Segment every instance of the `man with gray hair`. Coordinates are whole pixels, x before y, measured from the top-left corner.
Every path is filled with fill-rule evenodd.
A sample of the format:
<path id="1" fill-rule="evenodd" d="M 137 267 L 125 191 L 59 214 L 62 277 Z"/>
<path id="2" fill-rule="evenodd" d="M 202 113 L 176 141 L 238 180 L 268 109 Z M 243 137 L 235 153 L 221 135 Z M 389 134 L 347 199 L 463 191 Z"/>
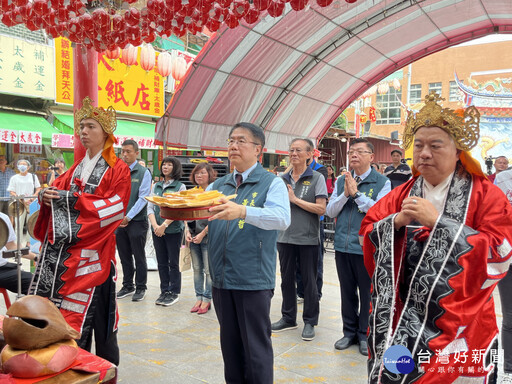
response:
<path id="1" fill-rule="evenodd" d="M 304 327 L 302 339 L 306 341 L 313 340 L 315 336 L 314 327 L 318 324 L 319 310 L 319 295 L 317 289 L 317 276 L 320 242 L 320 218 L 325 212 L 327 196 L 327 189 L 324 176 L 307 165 L 314 149 L 312 144 L 309 140 L 298 138 L 291 141 L 289 152 L 290 162 L 293 168 L 282 176 L 287 186 L 291 212 L 291 225 L 284 231 L 280 231 L 277 244 L 281 270 L 281 287 L 283 299 L 281 310 L 282 318 L 277 322 L 272 324 L 272 332 L 279 332 L 297 328 L 296 318 L 297 314 L 296 285 L 296 266 L 298 260 L 304 288 L 304 309 L 303 313 Z"/>

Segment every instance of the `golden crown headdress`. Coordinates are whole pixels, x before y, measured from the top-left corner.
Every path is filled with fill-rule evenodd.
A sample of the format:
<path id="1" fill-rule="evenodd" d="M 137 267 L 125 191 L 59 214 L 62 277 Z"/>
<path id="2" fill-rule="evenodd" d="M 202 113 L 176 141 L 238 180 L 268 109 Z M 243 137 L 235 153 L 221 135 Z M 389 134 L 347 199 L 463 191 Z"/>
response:
<path id="1" fill-rule="evenodd" d="M 457 148 L 464 151 L 468 151 L 475 147 L 479 139 L 480 134 L 479 129 L 480 114 L 474 105 L 465 109 L 455 110 L 448 108 L 442 108 L 438 101 L 446 100 L 434 92 L 429 93 L 431 94 L 425 96 L 425 106 L 416 114 L 410 112 L 407 119 L 402 140 L 404 149 L 409 148 L 414 140 L 414 136 L 417 130 L 422 127 L 439 127 L 448 133 L 453 138 Z"/>
<path id="2" fill-rule="evenodd" d="M 74 116 L 74 124 L 75 134 L 79 135 L 80 131 L 80 122 L 85 119 L 91 118 L 97 121 L 102 127 L 104 131 L 108 134 L 112 134 L 115 130 L 117 125 L 116 112 L 112 106 L 108 107 L 106 110 L 101 107 L 94 107 L 92 104 L 92 100 L 88 97 L 84 97 L 83 104 L 82 108 L 77 111 Z"/>

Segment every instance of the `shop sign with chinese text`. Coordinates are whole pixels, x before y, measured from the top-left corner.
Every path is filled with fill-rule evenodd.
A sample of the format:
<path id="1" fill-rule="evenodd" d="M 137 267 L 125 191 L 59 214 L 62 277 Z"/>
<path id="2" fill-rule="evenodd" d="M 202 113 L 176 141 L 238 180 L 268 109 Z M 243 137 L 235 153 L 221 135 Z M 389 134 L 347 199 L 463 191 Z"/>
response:
<path id="1" fill-rule="evenodd" d="M 140 46 L 138 49 L 137 64 L 129 67 L 117 60 L 110 60 L 102 54 L 98 54 L 98 105 L 106 108 L 112 105 L 116 111 L 137 114 L 160 117 L 164 111 L 164 101 L 163 78 L 153 70 L 147 72 L 140 67 Z M 70 42 L 66 39 L 60 37 L 56 42 L 56 55 L 61 54 L 62 58 L 56 60 L 57 96 L 57 102 L 73 105 L 73 66 L 71 45 L 63 42 Z"/>
<path id="2" fill-rule="evenodd" d="M 35 154 L 42 154 L 42 145 L 21 144 L 20 144 L 19 147 L 19 149 L 20 153 Z"/>
<path id="3" fill-rule="evenodd" d="M 140 149 L 158 149 L 158 145 L 155 145 L 154 139 L 149 137 L 127 136 L 115 135 L 115 136 L 117 140 L 117 144 L 114 145 L 114 147 L 121 147 L 124 141 L 129 139 L 133 140 L 137 142 Z"/>
<path id="4" fill-rule="evenodd" d="M 0 142 L 3 143 L 7 143 L 14 144 L 18 143 L 18 131 L 13 130 L 1 129 L 0 130 Z"/>
<path id="5" fill-rule="evenodd" d="M 19 134 L 19 144 L 24 144 L 41 145 L 42 143 L 42 132 L 22 131 L 20 129 Z"/>
<path id="6" fill-rule="evenodd" d="M 53 135 L 52 133 L 52 142 L 51 146 L 55 148 L 74 148 L 74 135 L 66 134 L 58 134 L 54 133 Z"/>
<path id="7" fill-rule="evenodd" d="M 0 35 L 0 87 L 4 93 L 55 100 L 55 77 L 54 48 L 46 45 L 32 43 L 11 37 Z"/>

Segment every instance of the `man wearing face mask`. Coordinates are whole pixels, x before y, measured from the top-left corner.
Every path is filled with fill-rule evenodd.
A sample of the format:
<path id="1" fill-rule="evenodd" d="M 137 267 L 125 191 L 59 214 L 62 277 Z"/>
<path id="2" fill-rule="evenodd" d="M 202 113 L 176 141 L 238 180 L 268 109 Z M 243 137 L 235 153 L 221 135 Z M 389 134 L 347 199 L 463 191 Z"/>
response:
<path id="1" fill-rule="evenodd" d="M 28 172 L 31 166 L 30 162 L 21 158 L 17 163 L 17 168 L 20 173 L 13 176 L 10 180 L 7 190 L 10 192 L 11 196 L 35 196 L 40 191 L 41 187 L 38 179 L 35 175 Z M 28 198 L 23 200 L 26 208 L 20 216 L 17 222 L 21 225 L 20 231 L 21 235 L 20 242 L 22 246 L 30 246 L 30 237 L 28 233 L 27 227 L 28 213 L 27 215 L 29 204 L 36 198 Z M 17 228 L 15 233 L 18 233 Z"/>

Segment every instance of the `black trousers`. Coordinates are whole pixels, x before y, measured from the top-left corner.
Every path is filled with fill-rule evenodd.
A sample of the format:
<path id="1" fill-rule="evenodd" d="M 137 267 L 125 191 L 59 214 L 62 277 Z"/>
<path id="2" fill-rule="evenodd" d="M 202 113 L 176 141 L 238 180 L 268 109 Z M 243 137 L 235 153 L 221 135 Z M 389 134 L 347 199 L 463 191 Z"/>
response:
<path id="1" fill-rule="evenodd" d="M 283 318 L 290 323 L 295 323 L 297 315 L 296 282 L 296 270 L 297 260 L 299 261 L 301 274 L 304 290 L 304 297 L 303 320 L 305 324 L 309 324 L 315 326 L 318 324 L 319 311 L 319 298 L 317 288 L 317 274 L 318 252 L 320 245 L 298 245 L 281 243 L 277 243 L 277 247 L 279 255 L 281 278 L 282 302 L 282 306 L 281 310 Z"/>
<path id="2" fill-rule="evenodd" d="M 96 355 L 118 366 L 120 359 L 120 354 L 117 339 L 117 330 L 113 331 L 116 319 L 116 290 L 114 277 L 116 276 L 115 267 L 112 266 L 110 275 L 104 283 L 96 287 L 94 292 L 92 301 L 87 313 L 82 332 L 81 338 L 78 342 L 78 346 L 90 352 L 92 345 L 92 338 L 94 332 L 95 348 Z"/>
<path id="3" fill-rule="evenodd" d="M 149 226 L 148 220 L 136 221 L 131 220 L 127 226 L 116 230 L 116 241 L 118 252 L 122 267 L 123 273 L 123 287 L 132 290 L 134 287 L 134 274 L 135 276 L 135 287 L 138 289 L 147 289 L 147 264 L 145 251 L 146 238 Z"/>
<path id="4" fill-rule="evenodd" d="M 324 224 L 323 219 L 320 223 L 320 245 L 318 249 L 318 253 L 317 276 L 316 281 L 319 300 L 322 296 L 323 280 L 323 262 L 325 250 L 324 243 L 325 239 Z M 302 282 L 302 278 L 300 270 L 300 262 L 297 258 L 296 282 L 297 280 L 297 296 L 304 298 L 304 287 Z"/>
<path id="5" fill-rule="evenodd" d="M 152 233 L 153 242 L 156 255 L 160 280 L 160 285 L 161 293 L 170 292 L 177 294 L 181 294 L 181 273 L 179 270 L 179 256 L 183 232 L 171 234 L 165 234 L 161 238 Z"/>
<path id="6" fill-rule="evenodd" d="M 17 267 L 15 263 L 8 262 L 4 265 L 0 267 L 0 287 L 8 290 L 14 293 L 18 293 L 18 282 Z M 21 293 L 26 295 L 32 279 L 32 274 L 28 272 L 21 271 Z"/>
<path id="7" fill-rule="evenodd" d="M 225 383 L 273 384 L 273 351 L 271 339 L 270 307 L 273 290 L 263 290 L 251 291 L 219 289 L 212 287 L 212 297 L 216 313 L 220 326 L 220 341 L 224 364 Z"/>
<path id="8" fill-rule="evenodd" d="M 370 298 L 371 280 L 364 265 L 363 255 L 357 254 L 352 254 L 335 251 L 335 258 L 341 293 L 341 310 L 343 325 L 343 332 L 345 337 L 355 338 L 359 341 L 366 341 L 370 306 Z"/>

